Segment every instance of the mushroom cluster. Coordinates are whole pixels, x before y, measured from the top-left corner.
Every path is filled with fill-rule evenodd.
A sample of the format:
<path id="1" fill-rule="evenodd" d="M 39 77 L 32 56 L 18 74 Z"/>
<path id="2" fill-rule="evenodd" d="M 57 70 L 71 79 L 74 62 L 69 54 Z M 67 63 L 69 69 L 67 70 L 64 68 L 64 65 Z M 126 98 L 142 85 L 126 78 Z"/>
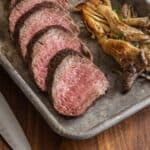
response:
<path id="1" fill-rule="evenodd" d="M 120 10 L 113 9 L 112 5 L 110 0 L 89 0 L 80 4 L 76 7 L 78 11 L 82 13 L 83 20 L 89 32 L 91 32 L 93 37 L 97 39 L 103 50 L 107 54 L 113 57 L 120 65 L 122 69 L 122 90 L 124 93 L 128 92 L 131 88 L 136 79 L 140 76 L 150 80 L 150 42 L 150 17 L 148 16 L 142 17 L 138 17 L 136 12 L 131 4 L 125 3 L 122 6 Z"/>

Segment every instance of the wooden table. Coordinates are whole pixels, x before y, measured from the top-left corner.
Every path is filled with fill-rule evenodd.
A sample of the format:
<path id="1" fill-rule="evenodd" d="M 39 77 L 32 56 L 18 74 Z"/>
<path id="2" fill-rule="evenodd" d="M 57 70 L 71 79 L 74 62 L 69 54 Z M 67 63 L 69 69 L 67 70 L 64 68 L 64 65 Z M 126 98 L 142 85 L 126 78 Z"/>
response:
<path id="1" fill-rule="evenodd" d="M 25 132 L 29 141 L 32 146 L 33 150 L 150 150 L 150 107 L 146 108 L 140 112 L 119 124 L 118 125 L 91 139 L 82 141 L 75 141 L 66 139 L 59 136 L 52 131 L 40 115 L 29 102 L 28 100 L 20 90 L 13 82 L 2 68 L 0 68 L 0 91 L 3 93 L 19 121 Z M 3 139 L 0 136 L 0 150 L 8 150 L 10 149 Z"/>

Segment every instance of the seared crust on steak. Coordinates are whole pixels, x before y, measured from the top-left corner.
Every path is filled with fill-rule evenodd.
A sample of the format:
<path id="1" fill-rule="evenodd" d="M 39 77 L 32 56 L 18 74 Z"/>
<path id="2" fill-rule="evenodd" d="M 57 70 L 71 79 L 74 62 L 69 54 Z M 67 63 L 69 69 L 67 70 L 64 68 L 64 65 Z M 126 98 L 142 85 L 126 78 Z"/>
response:
<path id="1" fill-rule="evenodd" d="M 50 60 L 55 56 L 57 52 L 61 51 L 63 49 L 73 49 L 77 51 L 82 52 L 82 45 L 80 40 L 70 32 L 65 32 L 67 31 L 61 28 L 54 27 L 50 29 L 43 35 L 41 37 L 34 45 L 32 49 L 32 57 L 31 55 L 32 61 L 30 66 L 33 73 L 34 78 L 37 84 L 42 91 L 46 91 L 46 79 L 48 71 L 48 65 Z"/>
<path id="2" fill-rule="evenodd" d="M 96 99 L 105 94 L 107 90 L 109 85 L 108 81 L 103 73 L 103 72 L 88 59 L 87 58 L 76 55 L 67 55 L 61 62 L 57 67 L 55 71 L 54 75 L 52 79 L 52 90 L 50 87 L 51 85 L 48 85 L 49 92 L 50 96 L 53 100 L 53 104 L 56 111 L 63 115 L 68 116 L 78 116 L 84 113 L 93 103 Z"/>
<path id="3" fill-rule="evenodd" d="M 58 25 L 50 25 L 52 26 L 48 26 L 45 28 L 36 33 L 32 39 L 30 41 L 27 46 L 27 54 L 25 59 L 28 64 L 30 65 L 30 64 L 32 60 L 32 58 L 33 48 L 35 44 L 45 33 L 54 28 L 57 28 L 63 30 L 68 33 L 70 34 L 69 30 L 68 30 L 62 26 Z"/>
<path id="4" fill-rule="evenodd" d="M 55 73 L 55 71 L 59 65 L 60 65 L 64 58 L 70 55 L 71 56 L 75 56 L 77 55 L 81 57 L 85 57 L 81 55 L 82 54 L 72 49 L 65 49 L 60 51 L 51 59 L 51 60 L 49 64 L 48 71 L 47 80 L 46 84 L 47 82 L 47 86 L 48 92 L 50 97 L 52 97 L 51 92 L 53 81 Z"/>
<path id="5" fill-rule="evenodd" d="M 24 24 L 24 23 L 28 18 L 29 17 L 36 12 L 42 10 L 44 8 L 54 8 L 58 9 L 59 8 L 55 3 L 51 2 L 42 2 L 44 3 L 37 4 L 31 9 L 26 13 L 25 14 L 20 17 L 22 18 L 19 18 L 19 19 L 15 25 L 15 29 L 13 35 L 13 37 L 19 46 L 19 34 L 20 30 Z"/>

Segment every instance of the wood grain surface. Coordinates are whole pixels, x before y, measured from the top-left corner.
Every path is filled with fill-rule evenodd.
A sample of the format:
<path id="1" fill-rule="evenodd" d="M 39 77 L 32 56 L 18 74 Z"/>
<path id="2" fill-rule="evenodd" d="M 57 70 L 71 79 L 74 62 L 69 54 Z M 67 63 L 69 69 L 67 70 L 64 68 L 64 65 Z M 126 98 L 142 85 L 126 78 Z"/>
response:
<path id="1" fill-rule="evenodd" d="M 16 116 L 24 130 L 31 145 L 33 150 L 150 150 L 150 107 L 146 108 L 140 112 L 124 121 L 116 126 L 89 140 L 77 141 L 66 139 L 54 133 L 49 127 L 38 112 L 34 108 L 29 102 L 28 100 L 20 90 L 13 82 L 5 71 L 0 67 L 0 90 L 6 98 Z M 0 150 L 9 150 L 9 147 L 0 136 Z"/>

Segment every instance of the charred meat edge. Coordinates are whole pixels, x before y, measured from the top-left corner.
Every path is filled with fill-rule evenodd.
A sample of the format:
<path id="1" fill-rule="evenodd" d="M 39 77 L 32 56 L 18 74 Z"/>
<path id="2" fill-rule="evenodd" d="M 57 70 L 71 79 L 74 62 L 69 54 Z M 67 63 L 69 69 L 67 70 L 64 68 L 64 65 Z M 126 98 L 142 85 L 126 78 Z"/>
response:
<path id="1" fill-rule="evenodd" d="M 58 5 L 52 2 L 43 2 L 39 4 L 37 4 L 26 13 L 20 17 L 15 26 L 15 30 L 13 34 L 13 37 L 16 43 L 20 46 L 19 41 L 19 37 L 20 29 L 23 27 L 24 23 L 28 18 L 29 17 L 36 12 L 42 10 L 44 8 L 52 8 L 56 7 L 60 9 L 61 9 Z"/>
<path id="2" fill-rule="evenodd" d="M 73 34 L 71 32 L 64 27 L 60 25 L 50 25 L 52 26 L 48 26 L 36 33 L 30 41 L 27 46 L 27 54 L 25 60 L 30 66 L 30 63 L 32 59 L 33 48 L 37 41 L 46 33 L 50 30 L 54 28 L 57 28 L 63 30 L 69 34 Z M 82 42 L 81 40 L 81 51 L 84 56 L 92 60 L 93 58 L 91 53 Z"/>
<path id="3" fill-rule="evenodd" d="M 10 9 L 13 9 L 18 3 L 22 1 L 23 0 L 15 0 L 15 2 L 14 3 L 10 2 Z M 11 0 L 11 1 L 12 1 L 13 0 Z"/>
<path id="4" fill-rule="evenodd" d="M 49 64 L 48 71 L 47 80 L 46 78 L 47 82 L 46 81 L 47 85 L 48 93 L 51 99 L 52 97 L 51 89 L 52 87 L 53 81 L 55 74 L 55 72 L 58 66 L 60 65 L 64 58 L 70 55 L 75 56 L 80 56 L 81 58 L 85 56 L 82 56 L 82 54 L 74 50 L 70 49 L 65 49 L 60 51 L 51 59 L 51 60 Z"/>
<path id="5" fill-rule="evenodd" d="M 52 25 L 45 27 L 45 28 L 40 30 L 40 31 L 36 33 L 30 41 L 27 46 L 27 54 L 25 59 L 27 63 L 28 61 L 30 63 L 32 59 L 33 48 L 37 41 L 46 33 L 50 30 L 56 28 L 61 29 L 59 30 L 64 30 L 66 32 L 71 34 L 71 32 L 62 26 L 60 25 Z"/>

